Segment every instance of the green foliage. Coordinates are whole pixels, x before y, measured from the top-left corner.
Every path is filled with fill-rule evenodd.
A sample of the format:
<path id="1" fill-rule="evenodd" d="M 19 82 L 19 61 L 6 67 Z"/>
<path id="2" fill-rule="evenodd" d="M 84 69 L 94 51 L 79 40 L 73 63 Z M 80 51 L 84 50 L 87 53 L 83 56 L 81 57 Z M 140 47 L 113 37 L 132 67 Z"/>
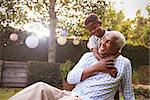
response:
<path id="1" fill-rule="evenodd" d="M 138 76 L 139 73 L 135 70 L 133 70 L 132 79 L 133 84 L 138 84 L 139 81 Z"/>
<path id="2" fill-rule="evenodd" d="M 68 72 L 73 68 L 74 64 L 71 60 L 67 60 L 66 62 L 60 65 L 60 74 L 62 79 L 64 80 L 67 76 Z"/>
<path id="3" fill-rule="evenodd" d="M 142 45 L 148 47 L 149 47 L 149 36 L 150 30 L 149 25 L 150 27 L 149 17 L 147 18 L 141 16 L 141 11 L 139 10 L 137 11 L 135 19 L 125 19 L 125 17 L 123 13 L 123 11 L 116 12 L 116 11 L 113 6 L 109 1 L 103 0 L 57 0 L 55 6 L 56 10 L 55 8 L 57 19 L 57 28 L 61 28 L 67 30 L 68 34 L 68 36 L 73 36 L 71 35 L 79 36 L 81 39 L 86 40 L 89 38 L 89 32 L 85 29 L 84 25 L 84 21 L 86 17 L 86 15 L 92 12 L 97 14 L 101 19 L 103 23 L 102 26 L 108 30 L 116 30 L 122 32 L 125 36 L 129 44 L 136 45 Z M 0 22 L 0 33 L 4 33 L 6 27 L 10 24 L 14 23 L 14 25 L 20 24 L 22 25 L 31 22 L 35 21 L 39 21 L 42 23 L 46 23 L 50 21 L 50 17 L 49 15 L 50 9 L 49 4 L 49 0 L 38 1 L 28 0 L 20 1 L 22 0 L 13 1 L 15 0 L 6 1 L 8 0 L 1 0 L 0 3 L 1 8 L 0 17 L 1 17 Z M 150 6 L 147 6 L 146 9 L 148 13 L 149 15 L 150 13 Z"/>
<path id="4" fill-rule="evenodd" d="M 3 100 L 7 100 L 12 96 L 14 95 L 22 89 L 23 88 L 0 88 L 0 99 Z"/>
<path id="5" fill-rule="evenodd" d="M 135 94 L 135 96 L 137 99 L 140 99 L 141 98 L 141 100 L 144 100 L 144 99 L 141 98 L 141 96 L 145 98 L 150 98 L 150 90 L 149 89 L 144 89 L 145 88 L 139 87 L 139 88 L 136 88 L 134 89 L 134 94 Z M 145 100 L 146 100 L 146 99 Z"/>
<path id="6" fill-rule="evenodd" d="M 28 78 L 27 76 L 28 80 L 28 85 L 32 84 L 36 82 L 43 81 L 41 82 L 45 82 L 52 85 L 53 86 L 55 86 L 59 88 L 62 86 L 60 86 L 61 84 L 61 79 L 60 75 L 59 64 L 57 63 L 39 62 L 35 61 L 29 61 L 28 64 L 29 65 L 28 70 Z"/>
<path id="7" fill-rule="evenodd" d="M 39 21 L 44 22 L 42 21 L 47 21 L 49 20 L 49 16 L 48 12 L 49 13 L 47 9 L 49 9 L 48 2 L 45 1 L 45 0 L 42 2 L 38 1 L 34 2 L 33 0 L 23 0 L 25 1 L 19 0 L 1 0 L 0 3 L 1 10 L 0 15 L 1 19 L 0 17 L 0 31 L 3 31 L 3 29 L 11 24 L 15 25 L 14 26 L 18 25 L 22 25 L 27 23 L 35 21 Z M 39 15 L 44 15 L 42 16 L 37 16 Z"/>
<path id="8" fill-rule="evenodd" d="M 84 25 L 84 21 L 87 15 L 87 14 L 92 13 L 96 13 L 100 16 L 98 17 L 102 17 L 107 10 L 107 8 L 109 4 L 109 3 L 104 0 L 78 0 L 74 1 L 76 0 L 71 1 L 73 0 L 69 0 L 65 3 L 61 3 L 61 1 L 58 1 L 56 2 L 59 9 L 57 11 L 57 17 L 59 21 L 57 25 L 59 25 L 57 26 L 63 29 L 66 29 L 68 32 L 70 37 L 70 35 L 80 36 L 80 38 L 87 40 L 89 36 L 89 32 L 87 31 L 86 30 Z"/>
<path id="9" fill-rule="evenodd" d="M 150 83 L 149 77 L 150 75 L 150 69 L 149 65 L 140 65 L 142 66 L 138 66 L 138 69 L 134 68 L 133 71 L 132 78 L 132 82 L 135 84 L 140 84 L 149 85 Z"/>

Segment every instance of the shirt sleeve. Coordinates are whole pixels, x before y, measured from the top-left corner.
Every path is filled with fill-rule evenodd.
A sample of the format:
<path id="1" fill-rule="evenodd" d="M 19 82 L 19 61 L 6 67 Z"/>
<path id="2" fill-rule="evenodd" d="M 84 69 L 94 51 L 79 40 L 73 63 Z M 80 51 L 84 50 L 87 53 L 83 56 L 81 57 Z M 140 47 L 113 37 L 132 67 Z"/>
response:
<path id="1" fill-rule="evenodd" d="M 86 59 L 88 55 L 87 54 L 87 53 L 83 55 L 79 61 L 72 70 L 68 73 L 67 78 L 68 83 L 72 84 L 76 84 L 80 82 L 82 76 L 83 70 L 84 70 L 86 66 L 88 66 L 86 62 Z"/>
<path id="2" fill-rule="evenodd" d="M 87 46 L 90 50 L 93 48 L 97 48 L 98 46 L 97 41 L 98 41 L 96 37 L 92 35 L 89 39 Z"/>
<path id="3" fill-rule="evenodd" d="M 125 66 L 125 70 L 123 78 L 121 82 L 121 88 L 124 99 L 125 100 L 135 100 L 134 94 L 132 86 L 132 73 L 131 62 L 128 60 Z"/>

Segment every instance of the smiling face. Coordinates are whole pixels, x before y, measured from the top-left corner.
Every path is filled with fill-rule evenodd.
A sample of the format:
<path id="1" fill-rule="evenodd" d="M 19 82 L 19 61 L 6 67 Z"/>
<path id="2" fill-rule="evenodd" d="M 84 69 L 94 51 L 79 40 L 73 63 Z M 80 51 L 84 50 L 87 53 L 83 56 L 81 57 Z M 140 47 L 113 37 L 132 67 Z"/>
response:
<path id="1" fill-rule="evenodd" d="M 86 28 L 90 31 L 91 35 L 94 35 L 101 38 L 104 34 L 104 32 L 101 26 L 101 23 L 97 21 L 93 22 L 91 22 L 86 25 Z"/>
<path id="2" fill-rule="evenodd" d="M 120 48 L 119 49 L 117 42 L 116 44 L 117 38 L 110 33 L 108 34 L 106 34 L 101 41 L 100 46 L 98 50 L 98 53 L 103 57 L 108 57 L 112 55 L 115 55 L 119 52 Z"/>

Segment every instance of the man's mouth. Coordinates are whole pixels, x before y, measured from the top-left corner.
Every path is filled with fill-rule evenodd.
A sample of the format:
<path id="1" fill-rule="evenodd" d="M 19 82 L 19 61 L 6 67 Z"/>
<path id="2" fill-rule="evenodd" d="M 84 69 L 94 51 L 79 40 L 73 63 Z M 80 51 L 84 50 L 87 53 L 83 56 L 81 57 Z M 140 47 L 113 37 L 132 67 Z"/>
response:
<path id="1" fill-rule="evenodd" d="M 101 45 L 100 49 L 102 53 L 103 52 L 105 51 L 105 48 Z"/>

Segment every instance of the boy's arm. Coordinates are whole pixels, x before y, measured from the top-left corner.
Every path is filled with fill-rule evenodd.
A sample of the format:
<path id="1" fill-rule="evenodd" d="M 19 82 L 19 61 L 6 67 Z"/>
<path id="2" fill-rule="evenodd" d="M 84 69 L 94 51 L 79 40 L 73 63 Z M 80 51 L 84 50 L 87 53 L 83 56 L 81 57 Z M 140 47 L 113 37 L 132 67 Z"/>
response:
<path id="1" fill-rule="evenodd" d="M 91 50 L 94 54 L 97 60 L 100 60 L 101 58 L 99 54 L 98 55 L 98 51 L 97 48 L 92 48 Z"/>
<path id="2" fill-rule="evenodd" d="M 89 77 L 94 75 L 98 72 L 102 72 L 107 73 L 113 74 L 110 76 L 115 77 L 116 77 L 117 73 L 118 73 L 116 68 L 113 66 L 114 62 L 112 59 L 113 58 L 108 58 L 106 59 L 101 59 L 101 61 L 99 61 L 99 62 L 95 64 L 90 67 L 85 68 L 82 73 L 81 80 L 82 81 Z M 113 68 L 113 72 L 111 73 L 111 72 Z M 110 68 L 112 69 L 109 69 Z"/>
<path id="3" fill-rule="evenodd" d="M 93 48 L 97 48 L 98 46 L 97 42 L 97 38 L 93 35 L 89 38 L 88 44 L 87 42 L 87 46 L 91 51 Z"/>
<path id="4" fill-rule="evenodd" d="M 87 45 L 87 46 L 90 50 L 91 51 L 93 52 L 97 60 L 100 60 L 100 57 L 98 53 L 98 48 L 97 50 L 98 44 L 97 43 L 98 41 L 96 37 L 97 36 L 92 35 L 89 39 L 89 41 Z"/>

